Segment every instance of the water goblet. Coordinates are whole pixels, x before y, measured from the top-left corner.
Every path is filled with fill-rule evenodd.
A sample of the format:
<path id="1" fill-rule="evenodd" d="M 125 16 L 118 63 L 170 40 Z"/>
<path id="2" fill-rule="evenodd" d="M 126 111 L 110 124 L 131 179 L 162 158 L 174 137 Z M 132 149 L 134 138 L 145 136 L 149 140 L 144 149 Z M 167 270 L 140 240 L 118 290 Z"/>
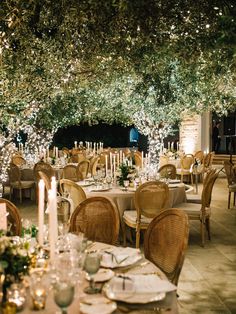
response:
<path id="1" fill-rule="evenodd" d="M 89 276 L 89 286 L 84 289 L 84 292 L 90 294 L 95 294 L 100 292 L 100 289 L 95 287 L 93 275 L 97 273 L 99 269 L 100 265 L 101 256 L 100 255 L 98 252 L 90 252 L 92 253 L 87 253 L 87 254 L 84 261 L 84 269 L 87 273 Z"/>
<path id="2" fill-rule="evenodd" d="M 127 191 L 128 190 L 129 184 L 130 183 L 129 180 L 124 180 L 123 184 L 124 182 L 125 191 Z"/>
<path id="3" fill-rule="evenodd" d="M 62 280 L 58 279 L 56 283 L 55 283 L 53 287 L 54 293 L 54 300 L 56 304 L 60 307 L 61 311 L 62 314 L 67 314 L 67 309 L 69 305 L 73 302 L 75 289 L 74 284 L 68 280 Z"/>
<path id="4" fill-rule="evenodd" d="M 112 180 L 111 176 L 106 176 L 106 183 L 108 184 L 108 188 L 112 187 L 111 186 Z"/>

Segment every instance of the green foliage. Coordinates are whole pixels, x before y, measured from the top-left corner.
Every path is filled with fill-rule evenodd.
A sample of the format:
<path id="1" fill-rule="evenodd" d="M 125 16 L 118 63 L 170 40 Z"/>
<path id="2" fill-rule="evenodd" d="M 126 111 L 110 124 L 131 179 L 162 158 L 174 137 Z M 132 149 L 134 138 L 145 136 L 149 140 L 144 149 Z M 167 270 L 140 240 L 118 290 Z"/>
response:
<path id="1" fill-rule="evenodd" d="M 1 268 L 4 269 L 5 279 L 6 282 L 11 282 L 17 280 L 21 280 L 22 276 L 28 274 L 28 272 L 30 264 L 30 258 L 28 254 L 28 244 L 26 243 L 14 243 L 10 238 L 3 235 L 2 235 L 0 239 L 0 260 Z"/>
<path id="2" fill-rule="evenodd" d="M 134 174 L 135 170 L 136 169 L 132 166 L 128 165 L 128 162 L 124 162 L 119 166 L 120 174 L 118 180 L 119 180 L 119 184 L 120 186 L 124 186 L 124 180 L 129 180 L 132 175 Z"/>
<path id="3" fill-rule="evenodd" d="M 111 1 L 81 0 L 50 1 L 46 0 L 14 1 L 2 0 L 0 11 L 0 112 L 1 128 L 7 128 L 14 123 L 14 130 L 24 129 L 31 124 L 34 130 L 46 129 L 53 132 L 61 127 L 80 123 L 84 121 L 93 124 L 103 121 L 107 123 L 120 122 L 124 124 L 136 124 L 142 113 L 152 126 L 163 122 L 172 124 L 181 119 L 183 113 L 192 112 L 202 113 L 207 110 L 214 110 L 219 114 L 225 114 L 229 108 L 235 108 L 235 47 L 236 39 L 235 6 L 233 1 L 193 1 L 115 0 Z"/>

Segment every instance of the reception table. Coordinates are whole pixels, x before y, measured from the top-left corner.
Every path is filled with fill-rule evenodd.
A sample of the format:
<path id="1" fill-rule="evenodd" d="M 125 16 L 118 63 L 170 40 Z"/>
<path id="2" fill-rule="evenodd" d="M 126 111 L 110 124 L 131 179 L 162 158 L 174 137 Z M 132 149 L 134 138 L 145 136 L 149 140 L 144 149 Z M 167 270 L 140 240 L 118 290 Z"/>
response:
<path id="1" fill-rule="evenodd" d="M 116 205 L 119 212 L 121 228 L 123 235 L 125 232 L 125 226 L 123 220 L 123 215 L 125 210 L 134 210 L 134 200 L 133 202 L 135 190 L 134 188 L 128 188 L 127 191 L 120 187 L 115 187 L 108 189 L 109 188 L 97 189 L 93 186 L 84 188 L 87 197 L 100 196 L 106 197 L 111 199 Z M 185 188 L 185 184 L 181 183 L 169 185 L 169 199 L 167 205 L 166 203 L 166 208 L 173 208 L 174 206 L 187 201 L 186 197 Z M 126 235 L 130 238 L 130 234 Z M 80 184 L 80 182 L 77 183 Z"/>
<path id="2" fill-rule="evenodd" d="M 177 300 L 175 288 L 174 290 L 165 293 L 162 299 L 159 301 L 141 304 L 124 302 L 117 301 L 117 307 L 114 311 L 109 313 L 119 314 L 123 313 L 142 314 L 161 313 L 172 314 L 177 314 L 178 312 Z M 163 272 L 159 269 L 153 264 L 147 260 L 143 256 L 139 256 L 142 258 L 139 261 L 131 265 L 125 267 L 113 268 L 114 273 L 122 274 L 126 276 L 135 274 L 140 275 L 154 275 L 161 279 L 166 281 L 167 279 Z M 84 313 L 82 310 L 83 304 L 81 304 L 86 296 L 86 302 L 88 302 L 90 296 L 85 294 L 83 290 L 87 285 L 88 287 L 88 282 L 85 278 L 85 274 L 82 274 L 81 277 L 80 284 L 77 285 L 74 300 L 72 304 L 68 308 L 68 314 L 80 314 Z M 60 313 L 59 309 L 53 300 L 52 291 L 53 290 L 49 290 L 48 296 L 46 302 L 46 306 L 44 310 L 37 311 L 37 313 L 42 314 L 46 313 L 51 314 Z M 95 250 L 99 251 L 111 249 L 116 248 L 110 245 L 96 242 L 92 244 L 92 245 L 88 250 L 94 251 Z M 24 310 L 20 313 L 24 314 L 35 313 L 32 309 L 32 304 L 31 299 L 28 292 L 27 298 L 27 302 L 24 308 Z M 104 314 L 97 310 L 96 311 L 96 306 L 93 305 L 94 308 L 91 308 L 89 313 L 100 314 Z M 102 293 L 104 297 L 105 295 L 104 290 Z M 109 302 L 109 298 L 105 301 Z M 98 294 L 98 297 L 102 294 Z"/>

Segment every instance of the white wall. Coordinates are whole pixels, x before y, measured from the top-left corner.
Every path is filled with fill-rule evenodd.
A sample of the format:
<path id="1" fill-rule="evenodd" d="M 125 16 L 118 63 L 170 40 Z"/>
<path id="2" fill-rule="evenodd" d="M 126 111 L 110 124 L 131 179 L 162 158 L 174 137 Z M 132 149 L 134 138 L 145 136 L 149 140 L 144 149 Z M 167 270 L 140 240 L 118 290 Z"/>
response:
<path id="1" fill-rule="evenodd" d="M 199 150 L 204 150 L 202 151 L 208 152 L 210 147 L 210 114 L 205 112 L 202 116 L 198 115 L 186 116 L 183 120 L 180 127 L 180 141 L 181 149 L 186 153 L 193 153 Z"/>

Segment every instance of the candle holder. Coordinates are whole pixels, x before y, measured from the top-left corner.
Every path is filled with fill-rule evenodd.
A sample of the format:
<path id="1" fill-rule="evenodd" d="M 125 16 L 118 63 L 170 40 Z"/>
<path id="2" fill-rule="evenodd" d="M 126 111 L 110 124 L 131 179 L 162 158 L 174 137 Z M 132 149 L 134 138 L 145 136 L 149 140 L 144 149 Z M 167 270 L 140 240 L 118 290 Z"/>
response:
<path id="1" fill-rule="evenodd" d="M 35 310 L 41 310 L 45 308 L 46 302 L 47 293 L 46 288 L 45 281 L 43 277 L 43 273 L 39 273 L 41 272 L 37 273 L 33 273 L 33 274 L 31 277 L 30 292 L 32 300 L 33 308 Z"/>
<path id="2" fill-rule="evenodd" d="M 26 299 L 26 293 L 24 285 L 21 283 L 13 283 L 7 290 L 7 300 L 9 303 L 13 303 L 16 305 L 17 311 L 19 311 L 23 309 Z"/>

